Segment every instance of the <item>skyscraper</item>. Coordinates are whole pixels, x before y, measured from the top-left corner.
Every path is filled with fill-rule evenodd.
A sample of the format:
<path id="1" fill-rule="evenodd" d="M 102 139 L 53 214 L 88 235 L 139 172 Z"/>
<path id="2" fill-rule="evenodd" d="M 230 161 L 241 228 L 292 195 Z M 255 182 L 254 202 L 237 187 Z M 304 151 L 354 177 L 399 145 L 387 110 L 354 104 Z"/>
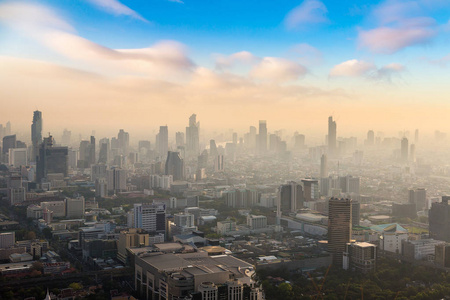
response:
<path id="1" fill-rule="evenodd" d="M 165 159 L 168 151 L 168 126 L 160 126 L 160 128 L 158 136 L 158 147 L 157 149 L 160 157 L 164 159 Z"/>
<path id="2" fill-rule="evenodd" d="M 438 203 L 437 202 L 432 204 L 431 208 L 428 213 L 429 227 L 430 238 L 441 240 L 448 242 L 450 242 L 450 230 L 447 229 L 450 228 L 450 208 L 449 203 L 450 196 L 442 196 L 442 202 Z"/>
<path id="3" fill-rule="evenodd" d="M 324 178 L 328 177 L 328 161 L 326 153 L 325 155 L 324 153 L 321 157 L 320 174 L 320 178 Z"/>
<path id="4" fill-rule="evenodd" d="M 373 130 L 369 130 L 367 134 L 367 145 L 369 146 L 373 146 L 375 141 L 375 137 L 374 132 Z"/>
<path id="5" fill-rule="evenodd" d="M 200 122 L 196 122 L 196 114 L 192 114 L 189 119 L 189 125 L 186 129 L 186 155 L 188 158 L 192 158 L 192 157 L 196 158 L 199 154 L 199 134 Z"/>
<path id="6" fill-rule="evenodd" d="M 416 206 L 417 211 L 425 210 L 428 208 L 428 204 L 426 196 L 426 191 L 428 191 L 424 188 L 420 188 L 416 189 L 410 189 L 409 192 L 409 198 L 408 196 L 409 203 L 414 203 Z"/>
<path id="7" fill-rule="evenodd" d="M 259 123 L 259 132 L 257 138 L 257 154 L 262 155 L 266 153 L 267 151 L 267 124 L 265 120 L 260 120 Z"/>
<path id="8" fill-rule="evenodd" d="M 401 141 L 401 161 L 405 163 L 408 162 L 408 140 L 405 136 Z"/>
<path id="9" fill-rule="evenodd" d="M 121 154 L 126 155 L 128 154 L 129 142 L 129 133 L 124 131 L 123 129 L 120 129 L 117 140 L 118 144 L 118 148 L 121 149 Z"/>
<path id="10" fill-rule="evenodd" d="M 293 181 L 286 184 L 281 185 L 278 190 L 278 195 L 277 210 L 279 214 L 283 213 L 295 212 L 299 209 L 303 208 L 304 196 L 303 191 L 303 187 L 299 184 Z"/>
<path id="11" fill-rule="evenodd" d="M 184 180 L 185 172 L 185 168 L 183 159 L 181 157 L 179 152 L 173 152 L 169 151 L 168 153 L 166 162 L 165 167 L 165 175 L 172 175 L 174 181 L 179 180 Z"/>
<path id="12" fill-rule="evenodd" d="M 36 158 L 39 154 L 39 147 L 42 142 L 42 134 L 43 124 L 42 113 L 39 111 L 34 111 L 33 116 L 33 122 L 31 126 L 32 151 L 31 161 L 36 161 Z"/>
<path id="13" fill-rule="evenodd" d="M 36 181 L 39 183 L 46 178 L 48 174 L 56 173 L 61 174 L 65 177 L 68 175 L 68 168 L 69 164 L 68 149 L 67 147 L 53 147 L 54 141 L 52 136 L 48 136 L 50 137 L 45 138 L 39 148 L 39 154 L 37 158 L 36 167 L 37 167 L 36 174 Z"/>
<path id="14" fill-rule="evenodd" d="M 9 149 L 13 149 L 16 148 L 16 135 L 8 135 L 10 136 L 5 136 L 3 139 L 3 149 L 2 147 L 3 154 L 7 154 L 9 153 Z"/>
<path id="15" fill-rule="evenodd" d="M 328 250 L 332 256 L 332 262 L 334 266 L 342 268 L 343 264 L 343 254 L 346 248 L 346 244 L 350 242 L 352 225 L 352 199 L 347 199 L 331 198 L 329 201 L 329 209 L 328 232 Z"/>
<path id="16" fill-rule="evenodd" d="M 177 149 L 179 147 L 184 147 L 185 143 L 185 134 L 182 132 L 176 132 L 176 145 Z"/>
<path id="17" fill-rule="evenodd" d="M 328 154 L 332 157 L 338 156 L 337 155 L 337 126 L 335 121 L 333 121 L 333 117 L 331 115 L 328 119 Z"/>

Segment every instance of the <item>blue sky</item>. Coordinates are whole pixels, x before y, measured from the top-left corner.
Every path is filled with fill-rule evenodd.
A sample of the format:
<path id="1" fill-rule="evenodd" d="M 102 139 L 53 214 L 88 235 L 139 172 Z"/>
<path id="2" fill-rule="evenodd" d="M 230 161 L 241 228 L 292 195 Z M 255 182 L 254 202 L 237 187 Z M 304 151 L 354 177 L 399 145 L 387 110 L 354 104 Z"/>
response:
<path id="1" fill-rule="evenodd" d="M 426 107 L 431 119 L 434 112 L 429 102 L 440 104 L 437 114 L 447 112 L 448 75 L 447 65 L 450 60 L 450 2 L 445 0 L 331 1 L 308 0 L 304 1 L 252 1 L 81 0 L 43 1 L 0 1 L 0 56 L 5 67 L 0 76 L 8 79 L 3 93 L 16 99 L 25 105 L 33 99 L 22 89 L 14 91 L 14 86 L 28 83 L 32 78 L 14 71 L 25 70 L 36 72 L 36 66 L 43 66 L 42 82 L 36 87 L 43 97 L 58 98 L 57 93 L 68 94 L 79 85 L 91 91 L 99 105 L 106 99 L 117 99 L 117 103 L 108 106 L 105 117 L 120 111 L 123 106 L 132 102 L 139 107 L 153 108 L 155 104 L 162 113 L 147 124 L 154 126 L 166 118 L 179 119 L 173 115 L 174 108 L 180 116 L 191 113 L 179 109 L 180 101 L 191 110 L 207 112 L 218 109 L 229 110 L 228 100 L 239 106 L 243 117 L 257 105 L 261 117 L 253 116 L 252 123 L 259 118 L 271 119 L 283 126 L 289 126 L 282 118 L 271 115 L 274 104 L 294 105 L 291 114 L 306 109 L 325 114 L 336 111 L 343 116 L 354 114 L 356 108 L 361 116 L 368 110 L 399 109 L 410 102 L 421 112 Z M 64 80 L 56 90 L 49 84 L 53 79 L 55 83 Z M 410 120 L 404 119 L 404 126 L 413 124 L 414 112 Z M 245 127 L 249 120 L 240 120 L 236 126 Z M 90 86 L 92 75 L 98 80 L 98 85 Z M 164 105 L 150 101 L 153 97 L 163 100 Z M 49 100 L 42 104 L 50 109 L 53 103 Z M 93 102 L 88 100 L 84 107 Z M 395 106 L 386 106 L 395 102 Z"/>

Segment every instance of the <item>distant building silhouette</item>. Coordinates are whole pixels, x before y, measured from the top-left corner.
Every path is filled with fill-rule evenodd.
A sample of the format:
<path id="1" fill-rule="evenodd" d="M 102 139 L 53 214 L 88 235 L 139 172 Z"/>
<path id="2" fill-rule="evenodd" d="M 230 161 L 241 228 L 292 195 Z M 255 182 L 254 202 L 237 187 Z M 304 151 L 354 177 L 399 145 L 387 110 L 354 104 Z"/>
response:
<path id="1" fill-rule="evenodd" d="M 167 160 L 166 159 L 165 170 L 165 175 L 172 175 L 174 181 L 180 180 L 184 180 L 185 176 L 185 167 L 183 159 L 181 157 L 179 152 L 174 152 L 168 151 Z"/>
<path id="2" fill-rule="evenodd" d="M 42 135 L 43 125 L 42 112 L 38 111 L 34 111 L 33 114 L 33 121 L 31 127 L 32 150 L 32 152 L 31 160 L 36 162 L 36 158 L 39 154 L 39 147 L 42 142 Z"/>
<path id="3" fill-rule="evenodd" d="M 352 199 L 347 199 L 331 198 L 329 201 L 329 210 L 328 233 L 328 250 L 332 256 L 332 262 L 334 266 L 342 268 L 343 264 L 343 254 L 346 249 L 346 244 L 350 242 L 352 231 Z"/>

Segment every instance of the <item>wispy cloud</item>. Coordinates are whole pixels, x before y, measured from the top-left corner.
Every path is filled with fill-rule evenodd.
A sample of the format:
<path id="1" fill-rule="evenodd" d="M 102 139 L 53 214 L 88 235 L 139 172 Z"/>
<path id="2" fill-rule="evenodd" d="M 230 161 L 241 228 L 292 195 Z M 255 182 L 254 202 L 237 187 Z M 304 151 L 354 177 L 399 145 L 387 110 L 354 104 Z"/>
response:
<path id="1" fill-rule="evenodd" d="M 305 67 L 300 64 L 286 59 L 274 57 L 264 57 L 250 72 L 250 76 L 257 79 L 278 82 L 282 82 L 295 80 L 305 75 L 309 72 Z"/>
<path id="2" fill-rule="evenodd" d="M 289 12 L 285 18 L 284 22 L 286 27 L 289 29 L 293 29 L 299 27 L 309 24 L 315 24 L 328 22 L 326 15 L 328 11 L 324 3 L 320 1 L 316 0 L 305 0 L 302 4 L 298 6 Z"/>
<path id="3" fill-rule="evenodd" d="M 0 21 L 28 36 L 57 53 L 72 60 L 87 64 L 88 68 L 108 73 L 111 71 L 158 76 L 176 73 L 180 71 L 186 71 L 192 68 L 194 64 L 187 56 L 185 46 L 175 41 L 161 41 L 151 47 L 139 49 L 112 49 L 101 45 L 77 35 L 69 24 L 55 13 L 42 5 L 11 3 L 0 4 Z"/>
<path id="4" fill-rule="evenodd" d="M 405 71 L 405 67 L 403 65 L 396 63 L 392 63 L 384 66 L 378 69 L 375 64 L 361 60 L 353 59 L 341 63 L 337 65 L 332 68 L 329 74 L 330 78 L 347 77 L 358 77 L 373 80 L 380 80 L 384 81 L 391 82 L 393 76 L 399 75 L 401 72 Z"/>
<path id="5" fill-rule="evenodd" d="M 358 43 L 360 47 L 365 48 L 375 53 L 390 54 L 397 52 L 407 47 L 428 43 L 438 34 L 436 21 L 432 18 L 426 16 L 427 8 L 429 10 L 433 1 L 411 1 L 389 0 L 384 2 L 374 9 L 372 16 L 377 23 L 378 27 L 371 29 L 360 29 L 358 35 Z"/>
<path id="6" fill-rule="evenodd" d="M 250 65 L 255 63 L 261 60 L 260 58 L 247 51 L 239 51 L 241 52 L 234 53 L 230 55 L 217 54 L 213 55 L 215 61 L 215 65 L 217 69 L 226 69 L 232 67 L 237 64 L 241 64 Z"/>
<path id="7" fill-rule="evenodd" d="M 100 8 L 106 11 L 115 15 L 122 15 L 129 16 L 136 19 L 146 22 L 149 22 L 138 13 L 120 2 L 116 0 L 86 0 L 88 1 Z"/>

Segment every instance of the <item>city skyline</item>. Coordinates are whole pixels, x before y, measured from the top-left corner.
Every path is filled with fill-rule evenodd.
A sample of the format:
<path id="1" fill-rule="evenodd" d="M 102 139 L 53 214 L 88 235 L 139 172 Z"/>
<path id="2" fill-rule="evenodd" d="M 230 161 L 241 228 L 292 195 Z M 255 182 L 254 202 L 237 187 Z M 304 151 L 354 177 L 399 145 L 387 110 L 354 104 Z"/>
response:
<path id="1" fill-rule="evenodd" d="M 1 73 L 1 95 L 5 102 L 0 117 L 9 119 L 22 130 L 29 126 L 29 114 L 37 109 L 46 113 L 46 131 L 54 131 L 62 126 L 78 132 L 94 130 L 105 133 L 113 125 L 139 134 L 164 124 L 173 124 L 177 131 L 185 125 L 186 115 L 196 113 L 202 121 L 202 127 L 217 130 L 233 118 L 233 129 L 241 131 L 263 119 L 275 127 L 291 130 L 320 131 L 323 119 L 333 114 L 337 120 L 352 119 L 351 125 L 341 121 L 340 132 L 350 132 L 356 124 L 361 127 L 383 131 L 418 127 L 417 120 L 421 120 L 420 128 L 425 131 L 450 130 L 445 118 L 450 110 L 445 98 L 448 78 L 446 67 L 450 50 L 446 42 L 448 34 L 448 17 L 445 13 L 450 4 L 444 1 L 371 1 L 361 5 L 354 1 L 337 4 L 330 1 L 307 0 L 294 3 L 285 1 L 279 3 L 263 2 L 229 3 L 223 6 L 217 3 L 201 4 L 178 1 L 84 1 L 70 4 L 51 0 L 34 2 L 0 1 L 0 32 L 4 38 L 0 47 Z"/>

